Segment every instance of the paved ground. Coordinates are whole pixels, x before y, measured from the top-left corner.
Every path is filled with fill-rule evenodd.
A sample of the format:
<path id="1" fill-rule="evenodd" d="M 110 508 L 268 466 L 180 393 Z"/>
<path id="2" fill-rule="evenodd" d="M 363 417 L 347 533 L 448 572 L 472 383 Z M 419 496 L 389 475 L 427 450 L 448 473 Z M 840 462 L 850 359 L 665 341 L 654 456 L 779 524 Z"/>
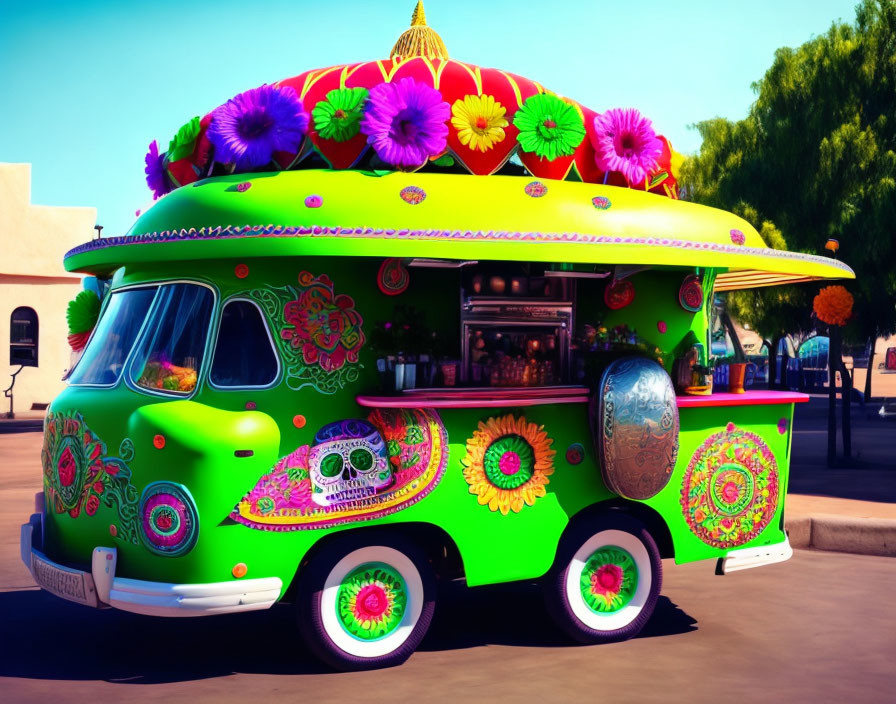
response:
<path id="1" fill-rule="evenodd" d="M 36 589 L 18 556 L 18 526 L 31 510 L 33 492 L 39 488 L 39 433 L 0 436 L 0 637 L 0 700 L 15 702 L 80 702 L 90 699 L 174 702 L 213 697 L 221 702 L 269 699 L 453 701 L 576 701 L 600 696 L 609 701 L 706 701 L 881 702 L 891 696 L 896 680 L 892 659 L 896 646 L 896 613 L 892 599 L 896 559 L 799 550 L 790 562 L 716 578 L 711 562 L 676 566 L 667 561 L 663 595 L 647 631 L 631 642 L 607 646 L 579 647 L 566 644 L 548 621 L 534 584 L 469 589 L 458 583 L 443 584 L 436 621 L 418 653 L 401 669 L 368 673 L 335 674 L 324 671 L 300 648 L 288 606 L 261 613 L 174 621 L 144 617 L 115 611 L 96 611 L 64 602 Z M 889 472 L 870 463 L 884 489 L 871 490 L 876 502 L 815 496 L 791 496 L 791 500 L 878 516 L 896 502 L 887 492 Z M 802 481 L 830 486 L 828 470 L 805 464 Z M 794 452 L 812 423 L 798 420 Z"/>

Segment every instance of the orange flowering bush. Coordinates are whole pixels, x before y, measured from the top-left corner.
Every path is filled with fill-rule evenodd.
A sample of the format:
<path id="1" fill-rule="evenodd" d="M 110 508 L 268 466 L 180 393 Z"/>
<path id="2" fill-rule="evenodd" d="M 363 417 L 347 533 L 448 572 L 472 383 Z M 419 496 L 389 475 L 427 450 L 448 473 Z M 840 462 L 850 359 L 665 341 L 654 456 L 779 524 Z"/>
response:
<path id="1" fill-rule="evenodd" d="M 827 324 L 831 325 L 844 326 L 852 316 L 852 312 L 854 300 L 852 295 L 841 285 L 823 287 L 813 301 L 813 309 L 818 319 Z"/>

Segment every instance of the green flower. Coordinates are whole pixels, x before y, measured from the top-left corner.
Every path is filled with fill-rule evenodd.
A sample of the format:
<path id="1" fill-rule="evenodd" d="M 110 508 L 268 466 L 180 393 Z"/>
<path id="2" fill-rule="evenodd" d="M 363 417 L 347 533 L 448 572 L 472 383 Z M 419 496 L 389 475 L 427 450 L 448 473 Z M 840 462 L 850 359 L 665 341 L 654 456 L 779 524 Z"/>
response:
<path id="1" fill-rule="evenodd" d="M 537 156 L 550 160 L 563 156 L 572 155 L 585 136 L 585 129 L 581 116 L 574 106 L 551 94 L 544 93 L 532 96 L 526 100 L 523 106 L 516 114 L 513 123 L 519 130 L 518 142 L 525 152 L 534 152 Z"/>
<path id="2" fill-rule="evenodd" d="M 168 162 L 174 162 L 192 156 L 194 150 L 195 142 L 198 137 L 201 130 L 200 118 L 197 116 L 181 127 L 178 131 L 174 138 L 170 141 L 168 151 Z"/>
<path id="3" fill-rule="evenodd" d="M 369 93 L 364 87 L 335 89 L 327 93 L 325 100 L 318 102 L 311 112 L 315 128 L 321 138 L 344 142 L 358 134 L 360 130 L 359 123 L 363 115 L 363 107 Z"/>

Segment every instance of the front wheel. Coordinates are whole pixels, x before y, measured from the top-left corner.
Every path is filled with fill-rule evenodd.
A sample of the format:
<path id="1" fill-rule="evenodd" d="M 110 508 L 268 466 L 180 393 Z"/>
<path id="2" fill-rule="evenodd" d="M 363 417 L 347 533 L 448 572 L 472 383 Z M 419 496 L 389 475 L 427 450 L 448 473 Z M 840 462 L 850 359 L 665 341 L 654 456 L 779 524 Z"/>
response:
<path id="1" fill-rule="evenodd" d="M 555 566 L 544 583 L 547 610 L 560 628 L 576 641 L 587 644 L 626 640 L 638 634 L 650 618 L 657 602 L 662 580 L 662 564 L 658 548 L 644 525 L 632 518 L 621 516 L 591 522 L 574 530 L 562 541 Z"/>
<path id="2" fill-rule="evenodd" d="M 394 666 L 403 663 L 416 649 L 429 627 L 435 608 L 435 579 L 432 568 L 420 548 L 396 535 L 379 535 L 367 540 L 360 534 L 337 539 L 314 558 L 305 568 L 299 578 L 298 605 L 299 629 L 307 646 L 318 658 L 338 670 L 362 670 Z"/>

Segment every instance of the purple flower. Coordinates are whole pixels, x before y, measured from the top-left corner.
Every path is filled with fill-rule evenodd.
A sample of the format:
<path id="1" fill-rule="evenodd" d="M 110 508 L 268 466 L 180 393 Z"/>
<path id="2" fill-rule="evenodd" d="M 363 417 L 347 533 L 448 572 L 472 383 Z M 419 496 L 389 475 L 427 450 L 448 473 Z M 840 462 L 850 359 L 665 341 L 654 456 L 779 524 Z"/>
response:
<path id="1" fill-rule="evenodd" d="M 380 84 L 371 89 L 364 117 L 361 122 L 361 130 L 368 135 L 368 143 L 373 147 L 380 159 L 399 168 L 416 168 L 424 164 L 431 156 L 439 155 L 445 150 L 448 131 L 447 122 L 450 116 L 450 106 L 442 98 L 440 92 L 411 78 L 404 78 L 397 82 Z"/>
<path id="2" fill-rule="evenodd" d="M 293 87 L 262 86 L 239 94 L 215 110 L 207 134 L 209 141 L 215 146 L 215 159 L 220 162 L 234 163 L 237 169 L 243 170 L 266 165 L 276 151 L 294 153 L 298 152 L 309 123 L 309 117 Z"/>
<path id="3" fill-rule="evenodd" d="M 595 116 L 594 121 L 595 139 L 594 137 L 595 159 L 597 166 L 605 172 L 614 171 L 621 172 L 630 185 L 640 184 L 646 179 L 649 172 L 658 168 L 658 159 L 662 153 L 663 145 L 654 132 L 651 121 L 635 109 L 612 109 Z"/>
<path id="4" fill-rule="evenodd" d="M 148 151 L 145 157 L 145 167 L 146 181 L 148 186 L 153 193 L 154 199 L 160 198 L 171 190 L 164 161 L 165 155 L 159 154 L 157 142 L 154 140 L 149 144 Z"/>

